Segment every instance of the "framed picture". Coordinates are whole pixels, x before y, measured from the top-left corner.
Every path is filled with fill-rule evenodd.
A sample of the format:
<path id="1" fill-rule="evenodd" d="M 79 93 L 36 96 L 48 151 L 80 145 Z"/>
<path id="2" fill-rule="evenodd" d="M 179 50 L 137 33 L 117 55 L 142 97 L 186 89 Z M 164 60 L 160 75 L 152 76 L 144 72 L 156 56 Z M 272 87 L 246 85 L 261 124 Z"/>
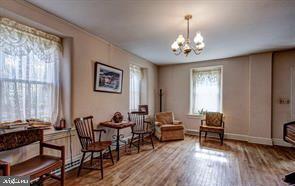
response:
<path id="1" fill-rule="evenodd" d="M 106 92 L 115 93 L 121 94 L 122 92 L 123 74 L 123 70 L 107 65 L 103 64 L 99 62 L 95 62 L 94 82 L 94 91 Z"/>
<path id="2" fill-rule="evenodd" d="M 148 115 L 148 105 L 139 105 L 138 110 L 139 112 L 143 114 Z"/>

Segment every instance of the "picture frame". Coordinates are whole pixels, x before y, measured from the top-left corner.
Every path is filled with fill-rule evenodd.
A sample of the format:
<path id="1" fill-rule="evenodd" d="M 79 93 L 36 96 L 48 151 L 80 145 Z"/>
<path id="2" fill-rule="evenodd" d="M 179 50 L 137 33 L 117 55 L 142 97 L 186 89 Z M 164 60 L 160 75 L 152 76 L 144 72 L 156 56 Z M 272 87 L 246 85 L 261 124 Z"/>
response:
<path id="1" fill-rule="evenodd" d="M 138 112 L 139 112 L 145 115 L 148 115 L 149 111 L 148 113 L 148 105 L 139 105 L 138 108 Z"/>
<path id="2" fill-rule="evenodd" d="M 113 93 L 120 94 L 122 93 L 123 79 L 123 70 L 115 67 L 104 64 L 99 62 L 95 62 L 94 73 L 94 91 L 101 92 Z"/>

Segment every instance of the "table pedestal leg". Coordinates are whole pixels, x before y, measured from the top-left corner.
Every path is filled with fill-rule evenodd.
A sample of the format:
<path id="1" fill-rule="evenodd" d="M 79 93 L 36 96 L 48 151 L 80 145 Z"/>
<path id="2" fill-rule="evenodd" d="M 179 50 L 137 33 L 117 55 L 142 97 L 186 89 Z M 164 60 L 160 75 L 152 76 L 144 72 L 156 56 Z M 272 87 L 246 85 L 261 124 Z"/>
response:
<path id="1" fill-rule="evenodd" d="M 117 129 L 117 133 L 116 144 L 117 158 L 117 161 L 119 161 L 120 157 L 119 153 L 120 149 L 120 143 L 119 145 L 120 141 L 119 143 L 120 136 L 119 133 L 119 129 Z"/>

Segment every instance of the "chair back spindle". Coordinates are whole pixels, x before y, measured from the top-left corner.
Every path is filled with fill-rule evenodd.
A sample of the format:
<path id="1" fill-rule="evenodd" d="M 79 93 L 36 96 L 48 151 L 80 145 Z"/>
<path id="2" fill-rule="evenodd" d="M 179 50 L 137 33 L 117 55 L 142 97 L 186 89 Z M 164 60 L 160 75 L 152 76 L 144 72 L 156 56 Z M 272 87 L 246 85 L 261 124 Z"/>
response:
<path id="1" fill-rule="evenodd" d="M 128 120 L 133 122 L 136 124 L 132 127 L 132 131 L 145 131 L 147 130 L 147 126 L 145 120 L 145 115 L 141 113 L 131 112 L 133 113 L 128 113 Z"/>
<path id="2" fill-rule="evenodd" d="M 81 145 L 83 149 L 86 149 L 89 144 L 95 142 L 95 137 L 93 127 L 93 116 L 88 116 L 86 117 L 78 118 L 74 120 L 74 123 L 76 127 L 77 132 Z"/>

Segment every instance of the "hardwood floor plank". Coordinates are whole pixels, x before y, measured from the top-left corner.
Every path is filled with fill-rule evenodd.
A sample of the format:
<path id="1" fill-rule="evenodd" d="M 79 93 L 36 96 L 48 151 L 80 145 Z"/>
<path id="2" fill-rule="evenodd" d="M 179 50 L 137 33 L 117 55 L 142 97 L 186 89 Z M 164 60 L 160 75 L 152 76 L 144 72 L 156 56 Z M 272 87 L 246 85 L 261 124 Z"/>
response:
<path id="1" fill-rule="evenodd" d="M 135 148 L 129 153 L 122 153 L 121 159 L 113 166 L 106 159 L 105 164 L 105 177 L 101 181 L 99 171 L 91 171 L 83 170 L 80 177 L 76 177 L 76 169 L 67 173 L 66 180 L 66 185 L 74 186 L 79 185 L 104 185 L 109 186 L 113 185 L 130 186 L 146 185 L 173 186 L 233 186 L 286 185 L 282 180 L 284 175 L 295 170 L 295 149 L 282 147 L 260 145 L 237 141 L 229 140 L 224 140 L 224 145 L 220 145 L 220 142 L 209 138 L 205 141 L 202 138 L 202 145 L 200 145 L 197 137 L 193 136 L 186 136 L 184 141 L 161 142 L 155 142 L 155 148 L 153 151 L 150 145 L 145 145 L 139 154 Z M 58 182 L 53 181 L 48 181 L 45 185 L 54 185 Z"/>

